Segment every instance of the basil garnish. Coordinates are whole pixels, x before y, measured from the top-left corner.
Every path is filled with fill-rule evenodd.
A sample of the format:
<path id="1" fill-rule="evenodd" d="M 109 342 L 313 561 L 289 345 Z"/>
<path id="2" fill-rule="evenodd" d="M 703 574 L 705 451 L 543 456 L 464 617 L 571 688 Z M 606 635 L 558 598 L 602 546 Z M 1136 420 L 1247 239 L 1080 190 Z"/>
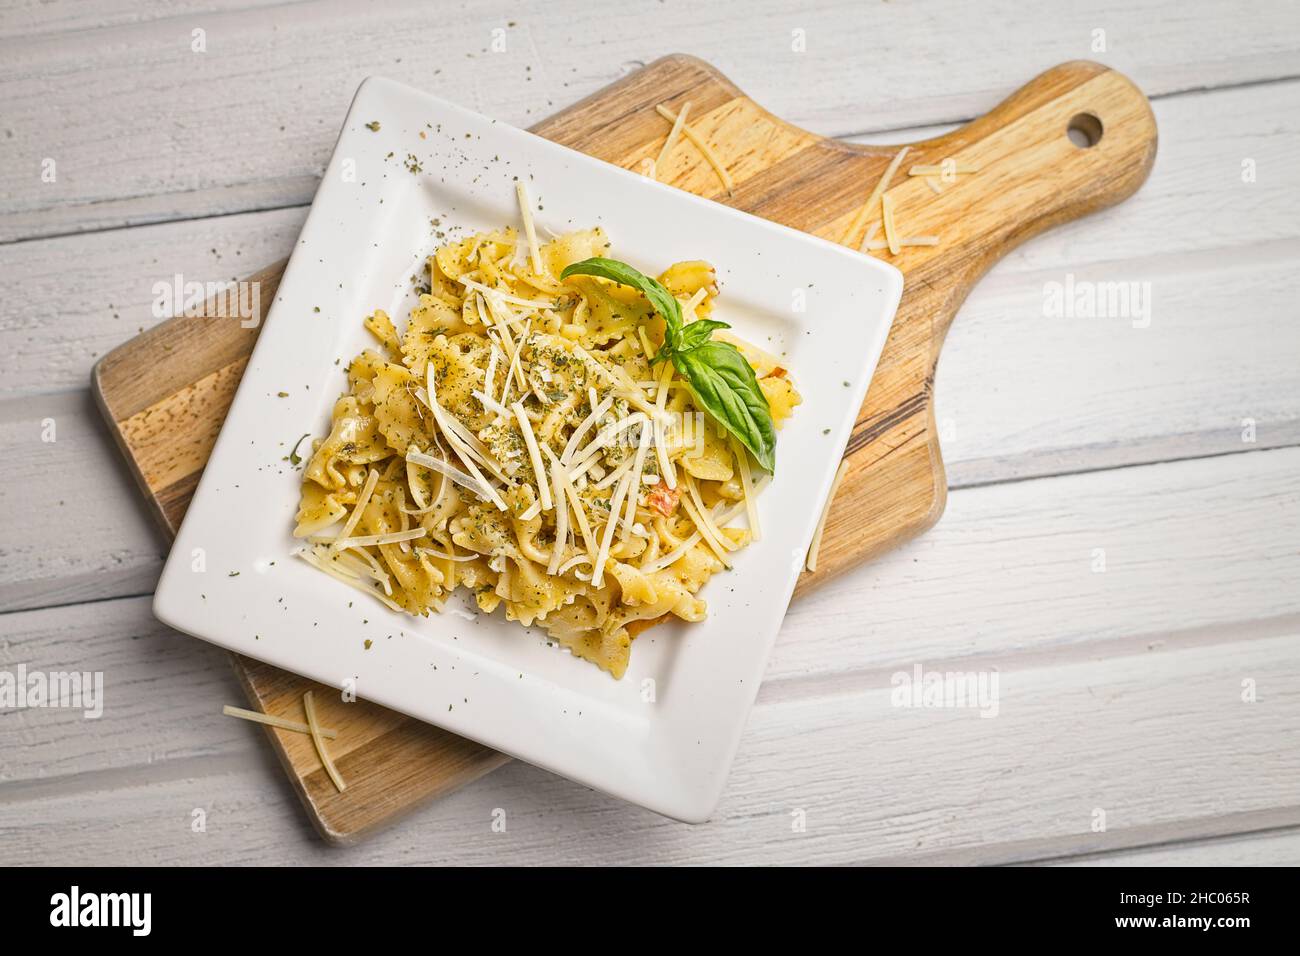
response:
<path id="1" fill-rule="evenodd" d="M 568 265 L 561 274 L 562 280 L 574 275 L 589 275 L 608 279 L 641 291 L 664 321 L 666 326 L 665 343 L 652 361 L 670 360 L 689 387 L 698 405 L 751 452 L 760 466 L 770 473 L 774 472 L 775 430 L 768 403 L 750 364 L 732 344 L 711 339 L 713 330 L 730 327 L 726 323 L 710 319 L 698 320 L 688 325 L 683 323 L 680 304 L 662 284 L 621 261 L 596 257 Z"/>

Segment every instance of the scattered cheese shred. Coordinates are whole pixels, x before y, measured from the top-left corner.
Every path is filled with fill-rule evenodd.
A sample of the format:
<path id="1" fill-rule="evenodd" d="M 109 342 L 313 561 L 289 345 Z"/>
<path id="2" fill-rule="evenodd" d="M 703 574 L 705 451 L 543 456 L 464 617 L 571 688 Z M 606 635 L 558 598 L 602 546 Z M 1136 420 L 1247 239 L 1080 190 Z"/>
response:
<path id="1" fill-rule="evenodd" d="M 702 537 L 699 531 L 695 531 L 673 550 L 650 563 L 642 566 L 641 570 L 648 574 L 656 573 L 670 566 L 683 556 L 700 541 Z"/>
<path id="2" fill-rule="evenodd" d="M 682 495 L 680 502 L 696 526 L 703 539 L 726 569 L 732 566 L 727 550 L 718 539 L 713 519 L 696 506 L 691 497 Z M 686 481 L 690 488 L 690 478 L 688 474 Z"/>
<path id="3" fill-rule="evenodd" d="M 577 475 L 594 461 L 599 451 L 624 430 L 648 420 L 647 416 L 641 412 L 635 412 L 603 429 L 579 454 L 578 464 L 569 473 L 570 480 L 576 479 Z"/>
<path id="4" fill-rule="evenodd" d="M 316 717 L 313 692 L 309 690 L 304 694 L 303 704 L 308 726 L 319 757 L 327 773 L 338 791 L 342 792 L 346 790 L 346 785 L 330 757 L 324 743 Z"/>
<path id="5" fill-rule="evenodd" d="M 501 511 L 508 510 L 504 501 L 493 486 L 481 473 L 475 463 L 476 458 L 490 470 L 501 476 L 500 468 L 474 449 L 469 442 L 464 440 L 461 433 L 473 442 L 479 441 L 454 416 L 445 412 L 437 401 L 434 374 L 434 363 L 427 364 L 426 377 L 429 406 L 440 429 L 471 475 L 481 485 L 484 495 Z"/>
<path id="6" fill-rule="evenodd" d="M 939 184 L 938 177 L 925 177 L 924 180 L 933 193 L 937 195 L 942 194 L 942 188 Z"/>
<path id="7" fill-rule="evenodd" d="M 491 349 L 488 367 L 485 371 L 484 382 L 484 392 L 488 397 L 494 401 L 493 396 L 495 389 L 495 375 L 499 360 L 502 354 L 501 350 L 493 342 Z"/>
<path id="8" fill-rule="evenodd" d="M 331 546 L 331 550 L 340 550 L 342 546 L 340 543 L 347 538 L 355 527 L 375 488 L 379 479 L 379 472 L 371 467 L 368 471 L 367 479 L 350 516 Z"/>
<path id="9" fill-rule="evenodd" d="M 731 440 L 732 450 L 738 463 L 745 509 L 751 533 L 751 540 L 756 542 L 762 539 L 752 475 L 746 450 L 734 436 Z"/>
<path id="10" fill-rule="evenodd" d="M 808 551 L 805 565 L 808 572 L 815 572 L 817 567 L 817 559 L 825 527 L 832 503 L 848 468 L 849 460 L 846 456 L 842 461 L 836 473 L 829 492 L 825 501 L 821 515 Z"/>
<path id="11" fill-rule="evenodd" d="M 936 236 L 915 236 L 898 238 L 897 245 L 902 248 L 913 247 L 936 246 L 940 244 L 940 237 Z M 883 240 L 870 241 L 865 245 L 864 250 L 878 251 L 888 249 L 888 243 Z"/>
<path id="12" fill-rule="evenodd" d="M 890 181 L 910 148 L 904 145 L 893 158 L 880 179 L 874 187 L 865 204 L 860 210 L 841 240 L 842 244 L 851 245 L 853 238 L 872 216 L 875 208 L 876 201 L 882 197 L 887 189 Z"/>
<path id="13" fill-rule="evenodd" d="M 378 545 L 399 543 L 414 540 L 427 535 L 427 530 L 421 527 L 409 530 L 362 536 L 337 540 L 333 546 L 342 549 L 364 547 Z"/>
<path id="14" fill-rule="evenodd" d="M 493 300 L 539 309 L 549 309 L 554 303 L 523 298 L 491 288 L 465 276 L 461 276 L 456 280 L 461 284 L 482 294 L 491 304 Z M 521 321 L 520 317 L 511 317 L 511 321 Z"/>
<path id="15" fill-rule="evenodd" d="M 657 178 L 657 170 L 663 167 L 665 161 L 675 144 L 685 122 L 691 104 L 688 100 L 683 105 L 676 118 L 665 142 L 657 158 L 653 163 L 652 169 L 654 172 L 651 178 Z"/>
<path id="16" fill-rule="evenodd" d="M 880 223 L 877 221 L 871 223 L 864 236 L 863 241 L 859 248 L 859 252 L 865 252 L 872 248 L 875 248 L 874 237 L 880 227 Z"/>
<path id="17" fill-rule="evenodd" d="M 306 724 L 278 716 L 236 707 L 229 705 L 224 705 L 222 711 L 224 715 L 238 718 L 290 731 L 306 734 L 312 733 L 310 727 Z M 336 739 L 338 735 L 336 730 L 320 728 L 319 733 L 324 739 Z"/>
<path id="18" fill-rule="evenodd" d="M 509 413 L 507 409 L 485 393 L 477 390 L 472 390 L 471 395 L 478 399 L 485 409 L 499 416 L 506 417 Z"/>
<path id="19" fill-rule="evenodd" d="M 716 172 L 723 186 L 729 195 L 734 192 L 734 182 L 723 164 L 706 142 L 692 130 L 690 126 L 683 124 L 681 132 L 700 152 Z M 667 120 L 676 124 L 677 116 L 665 106 L 661 104 L 656 107 L 657 112 Z"/>
<path id="20" fill-rule="evenodd" d="M 307 548 L 293 552 L 299 557 L 330 576 L 360 591 L 378 599 L 391 609 L 400 612 L 406 611 L 384 593 L 366 585 L 357 576 L 349 576 L 338 569 L 338 560 L 346 556 L 341 553 L 333 558 L 325 559 L 313 550 Z"/>
<path id="21" fill-rule="evenodd" d="M 675 490 L 677 484 L 675 467 L 670 458 L 667 443 L 667 429 L 662 415 L 656 415 L 654 422 L 655 428 L 654 442 L 661 476 L 668 490 Z M 673 375 L 673 367 L 671 361 L 664 361 L 656 387 L 655 409 L 661 413 L 665 411 L 670 382 Z"/>
<path id="22" fill-rule="evenodd" d="M 642 424 L 639 443 L 633 466 L 630 473 L 632 480 L 625 510 L 622 537 L 625 541 L 631 532 L 635 517 L 641 485 L 641 477 L 643 473 L 646 455 L 650 445 L 653 428 L 652 422 L 647 421 Z"/>
<path id="23" fill-rule="evenodd" d="M 602 587 L 604 570 L 615 530 L 618 523 L 619 510 L 631 484 L 630 476 L 625 476 L 619 483 L 611 501 L 609 516 L 604 531 L 595 563 L 591 582 L 594 587 Z"/>
<path id="24" fill-rule="evenodd" d="M 940 176 L 950 174 L 971 174 L 979 172 L 979 167 L 964 163 L 952 163 L 946 161 L 940 164 L 921 164 L 913 165 L 909 170 L 909 176 Z"/>
<path id="25" fill-rule="evenodd" d="M 882 221 L 887 244 L 891 255 L 897 255 L 899 250 L 898 239 L 895 229 L 893 198 L 886 194 L 881 197 L 882 201 Z"/>
<path id="26" fill-rule="evenodd" d="M 559 460 L 565 464 L 569 464 L 580 440 L 593 425 L 606 413 L 613 403 L 613 397 L 611 396 L 598 404 L 591 402 L 592 411 L 572 433 Z M 594 397 L 595 393 L 593 389 L 590 394 Z"/>
<path id="27" fill-rule="evenodd" d="M 569 504 L 565 491 L 563 466 L 546 445 L 546 450 L 551 463 L 549 479 L 553 486 L 552 490 L 556 503 L 556 527 L 555 538 L 550 559 L 548 563 L 548 574 L 556 575 L 566 548 L 570 534 L 569 523 Z"/>
<path id="28" fill-rule="evenodd" d="M 516 401 L 511 407 L 522 433 L 533 468 L 541 504 L 543 511 L 550 511 L 553 506 L 550 489 L 538 444 L 522 402 Z"/>
<path id="29" fill-rule="evenodd" d="M 531 208 L 531 202 L 525 182 L 521 179 L 516 182 L 518 199 L 525 231 L 529 245 L 530 262 L 534 273 L 542 275 L 543 271 L 535 225 Z"/>
<path id="30" fill-rule="evenodd" d="M 461 471 L 440 458 L 419 452 L 413 445 L 408 451 L 406 457 L 408 463 L 428 468 L 466 489 L 480 498 L 489 502 L 492 500 L 490 490 L 486 484 L 475 478 Z"/>
<path id="31" fill-rule="evenodd" d="M 594 568 L 599 549 L 586 515 L 585 509 L 573 486 L 568 482 L 567 476 L 561 475 L 566 495 L 573 509 L 579 530 L 588 551 L 588 557 Z"/>

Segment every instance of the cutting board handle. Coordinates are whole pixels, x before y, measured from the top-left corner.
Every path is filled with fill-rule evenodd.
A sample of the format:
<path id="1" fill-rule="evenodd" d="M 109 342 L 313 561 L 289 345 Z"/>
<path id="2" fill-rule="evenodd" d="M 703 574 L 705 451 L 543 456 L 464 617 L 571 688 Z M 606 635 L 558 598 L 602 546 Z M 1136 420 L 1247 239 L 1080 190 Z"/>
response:
<path id="1" fill-rule="evenodd" d="M 1157 150 L 1157 128 L 1147 97 L 1125 76 L 1093 61 L 1074 61 L 1054 67 L 1032 80 L 987 114 L 954 131 L 934 139 L 912 144 L 891 190 L 901 231 L 914 235 L 940 234 L 941 243 L 927 254 L 904 256 L 898 262 L 912 286 L 924 281 L 944 290 L 946 300 L 934 310 L 935 357 L 950 320 L 972 286 L 990 266 L 1025 240 L 1049 228 L 1115 204 L 1130 196 L 1146 180 Z M 908 176 L 908 170 L 917 165 L 945 168 L 935 180 L 942 191 L 936 195 L 924 177 Z M 931 275 L 927 265 L 942 260 L 942 275 Z"/>
<path id="2" fill-rule="evenodd" d="M 997 261 L 1021 243 L 1046 229 L 1118 203 L 1136 191 L 1150 173 L 1157 147 L 1157 127 L 1146 96 L 1125 76 L 1095 62 L 1075 61 L 1055 66 L 1025 85 L 989 113 L 945 135 L 911 144 L 890 185 L 898 235 L 938 237 L 938 245 L 900 248 L 899 255 L 873 251 L 898 266 L 907 278 L 898 314 L 846 452 L 852 463 L 826 522 L 837 533 L 823 544 L 816 572 L 802 576 L 800 593 L 930 527 L 944 511 L 947 487 L 932 399 L 938 354 L 953 317 L 978 279 Z M 862 211 L 862 196 L 870 191 L 900 147 L 856 146 L 852 155 L 856 191 L 837 202 L 838 214 L 830 222 L 804 224 L 804 228 L 857 247 L 869 225 L 848 236 L 845 228 Z M 909 175 L 913 165 L 943 167 L 945 160 L 955 164 L 931 186 L 926 177 Z M 831 144 L 821 144 L 829 168 Z M 879 208 L 866 222 L 881 220 Z"/>

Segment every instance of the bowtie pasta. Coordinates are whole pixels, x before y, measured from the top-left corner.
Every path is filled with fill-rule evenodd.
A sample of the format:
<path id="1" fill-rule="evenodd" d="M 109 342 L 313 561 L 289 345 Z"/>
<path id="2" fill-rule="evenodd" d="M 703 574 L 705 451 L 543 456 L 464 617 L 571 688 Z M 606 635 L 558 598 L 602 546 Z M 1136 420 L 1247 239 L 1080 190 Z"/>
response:
<path id="1" fill-rule="evenodd" d="M 485 613 L 504 605 L 507 619 L 543 628 L 553 640 L 621 679 L 635 635 L 670 615 L 693 623 L 707 614 L 698 592 L 712 575 L 731 566 L 733 553 L 760 536 L 755 498 L 763 483 L 747 450 L 697 410 L 691 393 L 669 362 L 650 363 L 664 336 L 664 323 L 638 291 L 589 275 L 557 280 L 568 264 L 608 253 L 609 243 L 601 228 L 573 232 L 540 246 L 530 234 L 522 244 L 510 228 L 446 244 L 428 260 L 429 283 L 400 333 L 382 310 L 364 320 L 377 342 L 347 366 L 348 391 L 336 401 L 329 435 L 316 441 L 304 472 L 295 536 L 306 540 L 301 556 L 332 576 L 369 593 L 393 609 L 421 616 L 442 608 L 453 590 L 464 586 Z M 687 322 L 711 315 L 718 292 L 713 266 L 696 260 L 672 265 L 658 279 L 681 304 Z M 753 366 L 777 427 L 801 400 L 776 358 L 720 331 Z"/>

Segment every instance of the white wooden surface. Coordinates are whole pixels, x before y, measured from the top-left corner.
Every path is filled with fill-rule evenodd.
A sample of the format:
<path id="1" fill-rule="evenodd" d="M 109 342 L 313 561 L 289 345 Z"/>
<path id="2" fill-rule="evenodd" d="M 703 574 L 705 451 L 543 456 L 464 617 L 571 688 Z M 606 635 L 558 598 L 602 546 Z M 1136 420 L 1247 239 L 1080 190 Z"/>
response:
<path id="1" fill-rule="evenodd" d="M 1087 864 L 1300 863 L 1300 210 L 1300 11 L 1291 2 L 1212 2 L 888 3 L 633 3 L 620 22 L 583 20 L 578 1 L 473 4 L 119 0 L 89 4 L 5 0 L 0 6 L 0 638 L 0 666 L 103 671 L 107 700 L 101 720 L 58 709 L 0 711 L 0 863 L 1050 862 Z M 328 849 L 313 836 L 259 731 L 218 714 L 240 696 L 223 654 L 153 622 L 148 601 L 166 544 L 151 526 L 85 391 L 94 359 L 149 324 L 152 283 L 178 272 L 204 280 L 244 275 L 290 250 L 349 98 L 362 76 L 382 72 L 516 124 L 530 123 L 671 50 L 703 55 L 774 112 L 816 130 L 861 141 L 904 140 L 982 112 L 1045 66 L 1086 56 L 1120 67 L 1153 96 L 1162 139 L 1152 180 L 1126 205 L 1035 240 L 998 266 L 969 299 L 944 347 L 936 407 L 953 488 L 944 520 L 926 536 L 792 607 L 717 819 L 701 828 L 675 824 L 524 765 L 511 765 L 353 849 Z M 891 707 L 891 675 L 921 662 L 927 669 L 998 672 L 999 714 Z M 1044 318 L 1044 283 L 1075 280 L 1151 282 L 1153 320 Z M 494 27 L 506 30 L 507 52 L 488 53 Z M 792 30 L 805 30 L 807 52 L 790 52 Z M 490 829 L 495 808 L 506 810 L 506 833 Z M 42 160 L 55 160 L 56 182 L 41 181 Z M 207 52 L 192 52 L 193 30 L 204 30 Z"/>

